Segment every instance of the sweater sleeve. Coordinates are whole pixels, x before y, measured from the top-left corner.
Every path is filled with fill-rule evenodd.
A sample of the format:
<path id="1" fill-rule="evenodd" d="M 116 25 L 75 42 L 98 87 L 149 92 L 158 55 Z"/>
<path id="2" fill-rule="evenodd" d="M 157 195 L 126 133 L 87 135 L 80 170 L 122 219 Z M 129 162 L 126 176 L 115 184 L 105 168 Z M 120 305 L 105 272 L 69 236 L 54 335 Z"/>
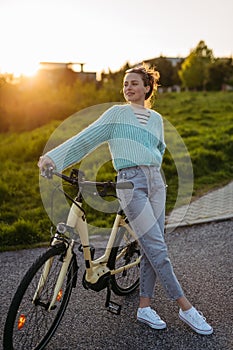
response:
<path id="1" fill-rule="evenodd" d="M 166 146 L 164 138 L 164 126 L 163 121 L 161 116 L 161 130 L 160 137 L 158 145 L 158 148 L 162 156 L 163 156 L 165 152 Z"/>
<path id="2" fill-rule="evenodd" d="M 153 110 L 152 111 L 153 115 L 154 115 L 158 122 L 157 127 L 158 125 L 158 132 L 157 130 L 158 138 L 158 143 L 157 147 L 162 156 L 164 155 L 166 147 L 166 144 L 164 138 L 164 125 L 162 116 L 157 112 Z"/>
<path id="3" fill-rule="evenodd" d="M 78 162 L 82 159 L 88 154 L 100 145 L 110 139 L 114 122 L 118 113 L 118 105 L 112 107 L 102 114 L 102 116 L 82 131 L 76 135 L 50 151 L 44 155 L 47 156 L 53 161 L 56 167 L 57 171 L 61 171 L 70 166 Z"/>

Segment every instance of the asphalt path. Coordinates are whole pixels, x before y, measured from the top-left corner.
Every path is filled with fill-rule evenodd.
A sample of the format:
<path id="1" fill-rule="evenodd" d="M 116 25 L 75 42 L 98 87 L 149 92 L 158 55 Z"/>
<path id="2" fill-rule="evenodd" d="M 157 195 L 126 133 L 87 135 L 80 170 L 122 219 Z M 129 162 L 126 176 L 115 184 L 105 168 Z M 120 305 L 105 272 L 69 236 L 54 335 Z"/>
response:
<path id="1" fill-rule="evenodd" d="M 214 333 L 209 336 L 202 336 L 195 333 L 178 318 L 178 307 L 175 303 L 167 299 L 160 285 L 156 289 L 156 295 L 152 305 L 168 325 L 167 329 L 158 331 L 136 321 L 136 313 L 138 302 L 138 291 L 127 297 L 113 296 L 112 300 L 122 305 L 121 315 L 112 315 L 104 307 L 106 292 L 102 291 L 98 293 L 91 291 L 87 291 L 80 285 L 83 272 L 83 267 L 79 271 L 78 286 L 73 293 L 65 315 L 57 331 L 46 349 L 51 350 L 87 350 L 91 349 L 98 350 L 150 350 L 154 349 L 165 350 L 233 350 L 233 332 L 232 328 L 233 320 L 233 221 L 229 220 L 221 222 L 215 222 L 183 228 L 178 228 L 173 232 L 165 235 L 174 269 L 178 278 L 181 283 L 186 294 L 192 303 L 206 316 L 208 321 L 214 328 Z M 41 254 L 44 248 L 30 250 L 24 250 L 13 252 L 5 252 L 0 254 L 1 293 L 0 298 L 1 303 L 0 322 L 0 349 L 2 349 L 2 335 L 7 311 L 13 294 L 27 267 Z"/>

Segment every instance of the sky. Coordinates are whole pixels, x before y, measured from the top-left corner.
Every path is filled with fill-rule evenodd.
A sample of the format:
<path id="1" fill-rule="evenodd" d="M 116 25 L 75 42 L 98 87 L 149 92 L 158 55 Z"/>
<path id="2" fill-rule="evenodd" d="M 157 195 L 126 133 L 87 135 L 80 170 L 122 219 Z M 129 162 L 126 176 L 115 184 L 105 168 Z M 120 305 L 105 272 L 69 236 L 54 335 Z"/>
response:
<path id="1" fill-rule="evenodd" d="M 227 0 L 216 1 L 210 0 L 71 0 L 0 0 L 0 73 L 33 74 L 38 67 L 39 62 L 80 62 L 85 63 L 84 70 L 98 72 L 111 70 L 117 72 L 126 62 L 132 64 L 162 55 L 168 57 L 187 57 L 191 50 L 195 48 L 200 40 L 204 40 L 208 47 L 212 49 L 215 57 L 231 56 L 233 52 L 233 0 Z"/>

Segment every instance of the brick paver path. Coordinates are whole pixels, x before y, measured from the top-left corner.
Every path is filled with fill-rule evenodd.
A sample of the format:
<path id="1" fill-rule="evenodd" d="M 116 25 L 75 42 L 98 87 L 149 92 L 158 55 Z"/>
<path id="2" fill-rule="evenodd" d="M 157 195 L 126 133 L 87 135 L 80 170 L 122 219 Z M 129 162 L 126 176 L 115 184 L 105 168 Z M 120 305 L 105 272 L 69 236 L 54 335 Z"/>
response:
<path id="1" fill-rule="evenodd" d="M 168 231 L 172 230 L 176 227 L 180 226 L 184 226 L 213 221 L 223 220 L 233 218 L 233 181 L 225 186 L 219 189 L 210 192 L 198 199 L 192 202 L 188 205 L 183 206 L 171 212 L 166 221 L 167 222 L 166 226 Z"/>

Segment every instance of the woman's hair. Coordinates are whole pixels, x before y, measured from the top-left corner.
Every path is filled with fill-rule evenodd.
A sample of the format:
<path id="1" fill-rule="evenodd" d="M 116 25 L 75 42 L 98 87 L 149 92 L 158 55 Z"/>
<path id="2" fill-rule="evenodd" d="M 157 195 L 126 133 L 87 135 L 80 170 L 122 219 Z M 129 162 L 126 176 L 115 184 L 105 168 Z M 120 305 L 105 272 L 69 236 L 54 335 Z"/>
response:
<path id="1" fill-rule="evenodd" d="M 129 73 L 135 73 L 140 75 L 144 83 L 144 86 L 150 86 L 150 90 L 146 93 L 145 98 L 145 100 L 149 99 L 154 91 L 156 91 L 159 84 L 158 85 L 158 81 L 160 77 L 160 73 L 157 71 L 153 69 L 151 69 L 144 65 L 141 66 L 129 69 L 125 72 L 126 74 Z"/>

